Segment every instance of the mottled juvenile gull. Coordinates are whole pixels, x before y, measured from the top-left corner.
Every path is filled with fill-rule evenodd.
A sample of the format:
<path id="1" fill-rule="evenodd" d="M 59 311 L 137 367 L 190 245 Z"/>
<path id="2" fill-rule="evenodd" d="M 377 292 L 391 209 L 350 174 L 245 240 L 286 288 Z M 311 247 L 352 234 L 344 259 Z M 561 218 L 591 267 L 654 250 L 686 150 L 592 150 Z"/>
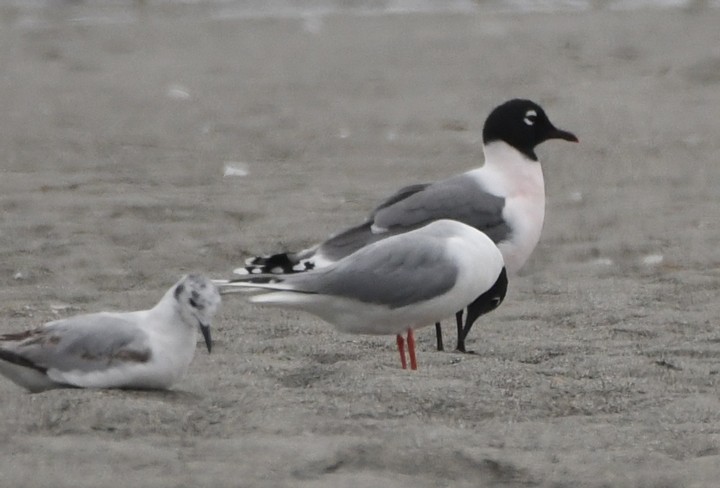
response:
<path id="1" fill-rule="evenodd" d="M 166 292 L 162 299 L 150 310 L 120 313 L 104 312 L 76 316 L 50 322 L 41 327 L 23 332 L 0 335 L 0 374 L 32 392 L 61 387 L 160 389 L 168 388 L 184 376 L 193 357 L 197 342 L 195 328 L 199 326 L 209 352 L 211 348 L 210 324 L 221 300 L 218 290 L 209 279 L 197 274 L 184 277 Z"/>

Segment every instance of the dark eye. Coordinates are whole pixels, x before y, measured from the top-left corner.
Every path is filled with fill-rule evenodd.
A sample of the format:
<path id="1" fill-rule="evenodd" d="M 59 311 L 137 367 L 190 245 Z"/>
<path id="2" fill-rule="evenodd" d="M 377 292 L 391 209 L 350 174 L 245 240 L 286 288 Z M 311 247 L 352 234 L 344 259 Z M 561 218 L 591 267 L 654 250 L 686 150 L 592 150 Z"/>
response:
<path id="1" fill-rule="evenodd" d="M 201 303 L 200 304 L 198 300 L 200 297 L 196 294 L 194 292 L 192 297 L 188 299 L 188 303 L 193 307 L 200 311 L 204 310 L 205 306 L 205 305 Z"/>

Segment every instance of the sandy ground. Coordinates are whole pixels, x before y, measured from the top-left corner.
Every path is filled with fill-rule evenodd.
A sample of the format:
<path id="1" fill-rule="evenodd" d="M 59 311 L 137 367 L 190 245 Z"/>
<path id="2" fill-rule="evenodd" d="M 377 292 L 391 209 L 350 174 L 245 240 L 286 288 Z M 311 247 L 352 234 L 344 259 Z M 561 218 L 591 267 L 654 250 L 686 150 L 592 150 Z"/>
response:
<path id="1" fill-rule="evenodd" d="M 195 270 L 220 278 L 252 253 L 301 247 L 362 218 L 384 196 L 403 185 L 445 177 L 479 165 L 481 124 L 491 108 L 510 97 L 529 97 L 541 103 L 558 126 L 579 134 L 581 145 L 550 141 L 540 148 L 549 199 L 542 241 L 500 309 L 477 324 L 467 342 L 475 355 L 435 352 L 432 327 L 418 332 L 420 371 L 401 371 L 391 337 L 346 336 L 310 316 L 249 306 L 239 299 L 226 300 L 215 326 L 216 348 L 211 356 L 199 348 L 187 377 L 170 393 L 59 390 L 31 396 L 3 378 L 0 382 L 0 486 L 89 487 L 118 485 L 153 487 L 437 487 L 441 486 L 640 487 L 711 487 L 720 475 L 720 332 L 718 328 L 720 277 L 720 13 L 718 9 L 530 14 L 486 12 L 470 15 L 333 16 L 323 19 L 219 19 L 147 8 L 119 24 L 70 22 L 64 10 L 47 10 L 40 25 L 24 25 L 15 9 L 0 10 L 0 312 L 2 331 L 15 331 L 79 312 L 149 308 L 181 274 Z M 226 162 L 245 163 L 248 176 L 222 177 Z"/>

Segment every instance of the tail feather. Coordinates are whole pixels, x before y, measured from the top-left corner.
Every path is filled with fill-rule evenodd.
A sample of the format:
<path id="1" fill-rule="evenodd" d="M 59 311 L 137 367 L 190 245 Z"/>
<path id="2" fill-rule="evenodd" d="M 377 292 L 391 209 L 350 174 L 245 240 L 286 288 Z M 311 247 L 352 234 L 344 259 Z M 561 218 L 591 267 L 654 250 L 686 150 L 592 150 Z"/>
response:
<path id="1" fill-rule="evenodd" d="M 213 282 L 218 288 L 221 295 L 236 293 L 258 292 L 264 289 L 275 290 L 288 290 L 289 288 L 283 284 L 283 279 L 276 274 L 257 274 L 250 276 L 228 280 L 213 280 Z"/>

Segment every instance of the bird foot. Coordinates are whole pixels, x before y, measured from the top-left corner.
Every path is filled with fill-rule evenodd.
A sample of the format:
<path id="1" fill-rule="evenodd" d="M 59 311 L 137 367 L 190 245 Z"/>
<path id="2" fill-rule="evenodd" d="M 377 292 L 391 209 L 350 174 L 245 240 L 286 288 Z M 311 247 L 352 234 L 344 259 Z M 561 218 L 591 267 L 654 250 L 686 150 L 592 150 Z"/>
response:
<path id="1" fill-rule="evenodd" d="M 463 346 L 462 348 L 458 347 L 459 348 L 456 348 L 455 352 L 459 352 L 459 353 L 476 355 L 477 353 L 476 351 L 472 350 L 465 350 L 465 348 Z"/>

